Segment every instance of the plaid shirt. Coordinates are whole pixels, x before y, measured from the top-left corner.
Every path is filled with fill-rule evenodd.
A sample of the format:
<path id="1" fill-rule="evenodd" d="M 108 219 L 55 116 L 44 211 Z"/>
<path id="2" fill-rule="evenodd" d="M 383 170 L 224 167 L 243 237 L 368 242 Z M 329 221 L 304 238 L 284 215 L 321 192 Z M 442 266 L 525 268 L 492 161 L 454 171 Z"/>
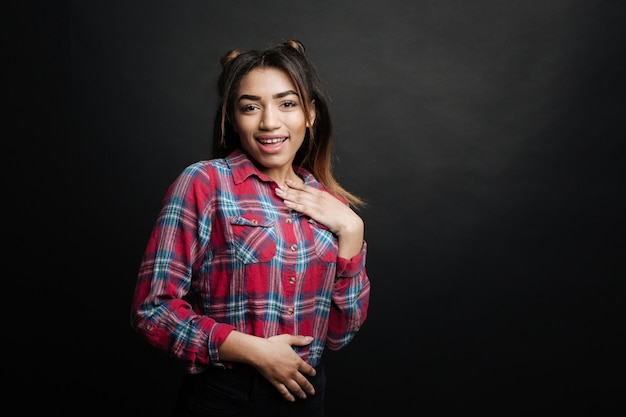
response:
<path id="1" fill-rule="evenodd" d="M 300 356 L 314 366 L 319 362 L 325 346 L 336 351 L 351 341 L 366 318 L 369 301 L 370 285 L 365 266 L 367 244 L 364 240 L 361 252 L 350 260 L 339 257 L 337 239 L 327 228 L 308 217 L 288 208 L 274 192 L 277 184 L 259 171 L 241 151 L 237 150 L 226 158 L 197 162 L 187 167 L 169 187 L 140 265 L 132 306 L 131 325 L 152 345 L 184 361 L 189 372 L 198 374 L 209 365 L 231 366 L 219 359 L 218 348 L 233 329 L 264 338 L 285 333 L 314 336 L 314 341 L 308 346 L 294 348 Z M 325 189 L 308 171 L 297 169 L 307 185 L 320 189 Z"/>

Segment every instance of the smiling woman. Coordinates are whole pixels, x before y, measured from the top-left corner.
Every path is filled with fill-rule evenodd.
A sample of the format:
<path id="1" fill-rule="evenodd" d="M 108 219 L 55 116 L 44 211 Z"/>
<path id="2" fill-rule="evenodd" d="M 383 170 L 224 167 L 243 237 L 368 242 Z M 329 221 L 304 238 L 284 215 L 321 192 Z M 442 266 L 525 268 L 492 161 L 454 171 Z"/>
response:
<path id="1" fill-rule="evenodd" d="M 308 120 L 314 120 L 314 102 L 309 105 L 309 114 L 307 118 L 302 103 L 288 74 L 281 70 L 273 68 L 259 68 L 251 71 L 242 81 L 239 87 L 240 97 L 234 111 L 233 129 L 239 134 L 242 149 L 260 164 L 260 170 L 279 184 L 284 184 L 288 178 L 295 182 L 302 182 L 292 169 L 292 163 L 298 150 L 303 144 L 306 132 L 312 123 Z"/>
<path id="2" fill-rule="evenodd" d="M 186 371 L 173 416 L 214 415 L 215 410 L 238 416 L 278 415 L 293 416 L 323 416 L 325 387 L 324 349 L 339 350 L 351 342 L 367 317 L 371 285 L 365 267 L 367 247 L 364 237 L 364 223 L 356 211 L 364 203 L 337 183 L 331 170 L 332 128 L 326 92 L 300 41 L 289 40 L 261 50 L 228 52 L 222 59 L 222 71 L 218 85 L 221 102 L 215 118 L 213 159 L 199 161 L 185 168 L 168 190 L 141 263 L 132 304 L 131 325 L 147 342 L 185 363 Z"/>

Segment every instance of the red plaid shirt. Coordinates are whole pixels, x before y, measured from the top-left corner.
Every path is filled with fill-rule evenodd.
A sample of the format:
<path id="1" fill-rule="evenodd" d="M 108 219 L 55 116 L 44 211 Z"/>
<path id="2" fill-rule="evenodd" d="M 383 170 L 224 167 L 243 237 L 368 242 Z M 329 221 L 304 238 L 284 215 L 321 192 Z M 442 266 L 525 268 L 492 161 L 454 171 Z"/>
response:
<path id="1" fill-rule="evenodd" d="M 332 350 L 339 350 L 350 342 L 366 319 L 369 301 L 370 285 L 365 266 L 367 244 L 364 240 L 361 252 L 350 260 L 339 257 L 336 237 L 327 228 L 308 217 L 290 209 L 274 193 L 277 184 L 259 171 L 244 154 L 237 150 L 226 158 L 197 162 L 187 167 L 169 187 L 141 263 L 132 305 L 131 325 L 151 344 L 184 361 L 190 373 L 201 372 L 207 365 L 228 366 L 219 359 L 218 348 L 233 329 L 264 338 L 284 333 L 314 336 L 314 341 L 308 346 L 294 348 L 302 358 L 314 366 L 319 362 L 325 346 Z M 325 189 L 308 171 L 296 169 L 307 185 L 320 189 Z"/>

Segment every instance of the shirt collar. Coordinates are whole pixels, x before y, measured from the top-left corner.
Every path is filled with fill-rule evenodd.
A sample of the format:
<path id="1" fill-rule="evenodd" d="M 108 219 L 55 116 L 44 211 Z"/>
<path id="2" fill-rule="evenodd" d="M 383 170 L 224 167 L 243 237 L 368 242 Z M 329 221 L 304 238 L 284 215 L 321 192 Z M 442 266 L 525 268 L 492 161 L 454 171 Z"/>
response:
<path id="1" fill-rule="evenodd" d="M 258 169 L 247 156 L 241 150 L 237 148 L 230 153 L 225 159 L 233 174 L 235 184 L 239 184 L 245 181 L 250 175 L 255 175 L 264 181 L 271 181 L 271 179 L 258 170 Z"/>

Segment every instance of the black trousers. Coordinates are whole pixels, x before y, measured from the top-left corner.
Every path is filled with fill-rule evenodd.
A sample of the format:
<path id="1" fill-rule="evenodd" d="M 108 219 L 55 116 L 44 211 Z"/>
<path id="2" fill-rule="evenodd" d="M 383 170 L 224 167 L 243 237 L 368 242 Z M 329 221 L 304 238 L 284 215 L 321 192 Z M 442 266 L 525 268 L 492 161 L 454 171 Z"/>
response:
<path id="1" fill-rule="evenodd" d="M 211 368 L 201 374 L 193 375 L 189 374 L 184 377 L 172 417 L 236 416 L 241 417 L 287 417 L 291 416 L 306 417 L 323 417 L 326 377 L 323 362 L 316 367 L 317 375 L 309 379 L 315 388 L 316 395 L 307 395 L 307 399 L 297 399 L 293 402 L 286 401 L 270 383 L 253 367 L 245 365 L 237 365 L 231 369 Z"/>

